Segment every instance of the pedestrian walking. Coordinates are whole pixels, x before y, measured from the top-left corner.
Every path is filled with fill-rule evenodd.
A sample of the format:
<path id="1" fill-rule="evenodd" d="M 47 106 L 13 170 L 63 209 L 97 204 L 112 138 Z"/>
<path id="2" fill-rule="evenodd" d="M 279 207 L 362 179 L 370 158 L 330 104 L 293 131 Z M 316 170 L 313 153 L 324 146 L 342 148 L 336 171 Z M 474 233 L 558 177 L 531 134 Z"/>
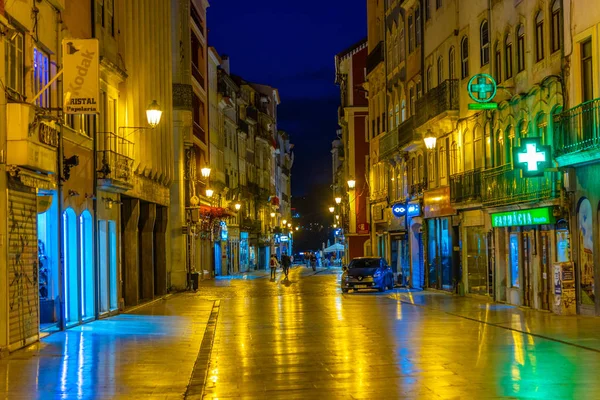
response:
<path id="1" fill-rule="evenodd" d="M 271 279 L 271 280 L 275 280 L 276 278 L 276 271 L 279 265 L 279 263 L 275 255 L 273 254 L 270 259 Z"/>
<path id="2" fill-rule="evenodd" d="M 285 253 L 284 253 L 281 258 L 281 264 L 285 275 L 285 279 L 288 280 L 288 275 L 291 262 L 290 256 L 289 256 Z"/>

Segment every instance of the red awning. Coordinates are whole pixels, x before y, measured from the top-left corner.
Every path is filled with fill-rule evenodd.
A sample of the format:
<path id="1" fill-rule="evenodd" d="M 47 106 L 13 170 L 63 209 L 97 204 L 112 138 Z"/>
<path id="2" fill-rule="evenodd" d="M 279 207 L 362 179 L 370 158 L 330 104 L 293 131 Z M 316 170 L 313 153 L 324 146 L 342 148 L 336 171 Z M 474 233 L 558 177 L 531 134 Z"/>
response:
<path id="1" fill-rule="evenodd" d="M 226 209 L 225 208 L 217 207 L 204 206 L 200 206 L 199 208 L 199 212 L 204 216 L 209 216 L 212 218 L 216 218 L 229 217 L 234 215 Z"/>

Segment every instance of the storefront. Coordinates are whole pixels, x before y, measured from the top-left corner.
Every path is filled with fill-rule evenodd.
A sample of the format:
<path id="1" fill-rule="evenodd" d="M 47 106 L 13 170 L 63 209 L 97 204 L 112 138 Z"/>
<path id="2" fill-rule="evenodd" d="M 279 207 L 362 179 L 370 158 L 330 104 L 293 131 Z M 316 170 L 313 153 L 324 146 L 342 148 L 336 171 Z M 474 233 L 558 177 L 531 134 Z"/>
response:
<path id="1" fill-rule="evenodd" d="M 484 213 L 482 210 L 461 211 L 461 261 L 463 282 L 467 293 L 472 294 L 493 297 L 493 269 L 491 261 L 492 257 L 488 254 L 491 248 L 491 229 L 486 228 Z"/>
<path id="2" fill-rule="evenodd" d="M 249 236 L 248 232 L 240 231 L 239 259 L 240 271 L 242 272 L 251 271 L 250 259 L 250 255 Z"/>
<path id="3" fill-rule="evenodd" d="M 540 207 L 495 213 L 491 214 L 491 224 L 494 229 L 496 253 L 496 280 L 497 299 L 511 304 L 545 310 L 551 310 L 553 302 L 553 285 L 551 269 L 551 264 L 556 258 L 557 250 L 565 245 L 557 242 L 556 219 L 553 212 L 555 207 Z"/>
<path id="4" fill-rule="evenodd" d="M 408 243 L 410 258 L 410 274 L 409 285 L 413 288 L 425 288 L 425 280 L 424 255 L 425 248 L 423 238 L 423 227 L 422 208 L 419 201 L 415 201 L 407 203 L 407 224 L 408 228 L 407 232 L 408 236 Z"/>
<path id="5" fill-rule="evenodd" d="M 239 227 L 233 226 L 228 227 L 227 254 L 228 254 L 229 270 L 230 274 L 234 274 L 240 272 L 240 232 Z"/>
<path id="6" fill-rule="evenodd" d="M 373 241 L 374 248 L 372 255 L 385 258 L 389 262 L 388 252 L 387 254 L 389 237 L 388 230 L 389 224 L 385 217 L 386 217 L 385 213 L 386 207 L 383 203 L 372 205 L 372 215 L 374 240 Z"/>
<path id="7" fill-rule="evenodd" d="M 409 286 L 410 278 L 410 259 L 407 229 L 407 205 L 404 203 L 395 203 L 391 208 L 389 212 L 390 216 L 388 229 L 390 237 L 390 265 L 396 278 L 396 282 L 403 286 Z"/>
<path id="8" fill-rule="evenodd" d="M 457 214 L 450 202 L 450 187 L 444 187 L 424 192 L 424 217 L 426 222 L 427 244 L 427 258 L 426 262 L 427 272 L 427 287 L 454 292 L 460 280 L 458 227 L 453 226 L 452 216 Z"/>

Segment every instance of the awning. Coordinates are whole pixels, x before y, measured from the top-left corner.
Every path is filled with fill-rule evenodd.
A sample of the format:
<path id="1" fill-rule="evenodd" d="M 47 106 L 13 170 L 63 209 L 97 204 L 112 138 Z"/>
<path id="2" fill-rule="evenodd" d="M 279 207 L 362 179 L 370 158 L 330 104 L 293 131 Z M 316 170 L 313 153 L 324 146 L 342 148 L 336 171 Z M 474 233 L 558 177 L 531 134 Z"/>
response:
<path id="1" fill-rule="evenodd" d="M 344 252 L 345 248 L 342 244 L 338 243 L 335 244 L 323 250 L 324 254 L 325 253 Z"/>
<path id="2" fill-rule="evenodd" d="M 199 211 L 201 215 L 205 216 L 209 216 L 212 218 L 216 218 L 229 217 L 233 216 L 233 213 L 232 213 L 228 210 L 224 208 L 218 207 L 203 206 L 199 206 Z"/>

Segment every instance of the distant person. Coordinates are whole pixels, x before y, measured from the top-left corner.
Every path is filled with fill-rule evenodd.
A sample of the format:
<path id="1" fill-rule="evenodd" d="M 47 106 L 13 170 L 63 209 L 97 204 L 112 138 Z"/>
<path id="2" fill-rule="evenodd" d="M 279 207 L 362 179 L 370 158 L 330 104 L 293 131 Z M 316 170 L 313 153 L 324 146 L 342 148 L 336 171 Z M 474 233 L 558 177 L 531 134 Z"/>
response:
<path id="1" fill-rule="evenodd" d="M 271 281 L 276 279 L 276 271 L 279 265 L 279 263 L 275 255 L 273 254 L 270 259 Z"/>
<path id="2" fill-rule="evenodd" d="M 281 258 L 281 264 L 285 275 L 285 279 L 288 280 L 288 275 L 291 262 L 290 256 L 289 256 L 285 253 L 284 253 Z"/>

